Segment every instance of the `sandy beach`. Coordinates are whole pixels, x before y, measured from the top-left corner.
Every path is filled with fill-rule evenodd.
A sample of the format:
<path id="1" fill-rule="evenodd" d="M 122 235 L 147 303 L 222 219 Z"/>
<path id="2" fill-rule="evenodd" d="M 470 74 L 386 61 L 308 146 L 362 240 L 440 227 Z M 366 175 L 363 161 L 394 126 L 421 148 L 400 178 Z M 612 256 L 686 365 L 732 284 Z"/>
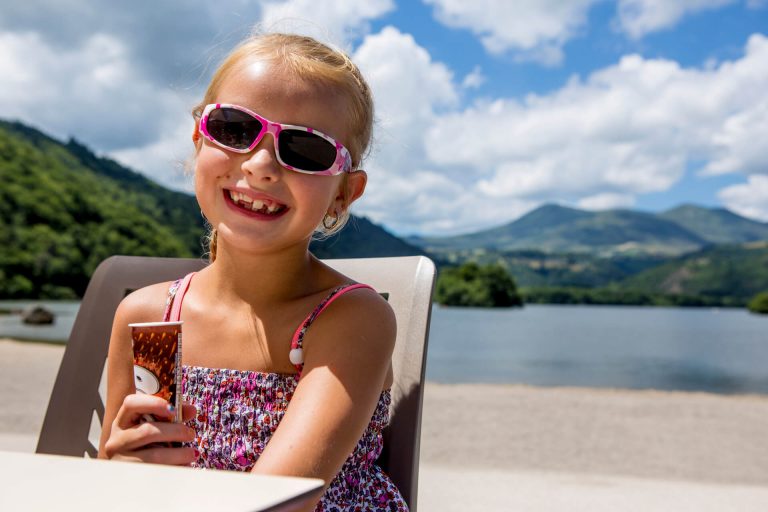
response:
<path id="1" fill-rule="evenodd" d="M 724 396 L 712 394 L 567 388 L 540 388 L 516 385 L 446 385 L 429 382 L 426 387 L 422 430 L 419 510 L 493 510 L 661 510 L 768 511 L 768 396 Z M 0 450 L 33 451 L 64 347 L 60 345 L 0 340 Z"/>

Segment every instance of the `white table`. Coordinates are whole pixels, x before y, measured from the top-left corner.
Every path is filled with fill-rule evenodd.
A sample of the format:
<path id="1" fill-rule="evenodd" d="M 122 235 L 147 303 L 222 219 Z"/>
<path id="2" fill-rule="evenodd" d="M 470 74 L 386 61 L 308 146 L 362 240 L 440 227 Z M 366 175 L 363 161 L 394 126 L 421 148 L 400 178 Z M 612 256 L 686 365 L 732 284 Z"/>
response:
<path id="1" fill-rule="evenodd" d="M 316 479 L 256 475 L 229 471 L 204 470 L 188 468 L 22 453 L 0 452 L 0 511 L 33 511 L 54 510 L 58 512 L 118 511 L 135 512 L 190 510 L 218 510 L 230 512 L 286 511 L 307 503 L 307 497 L 323 485 L 322 480 Z"/>

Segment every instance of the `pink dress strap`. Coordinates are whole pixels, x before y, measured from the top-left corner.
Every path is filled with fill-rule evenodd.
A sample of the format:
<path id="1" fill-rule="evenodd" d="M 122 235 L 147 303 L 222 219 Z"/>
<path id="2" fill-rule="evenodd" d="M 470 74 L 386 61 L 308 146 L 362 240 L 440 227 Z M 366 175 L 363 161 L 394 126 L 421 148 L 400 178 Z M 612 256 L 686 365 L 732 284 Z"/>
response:
<path id="1" fill-rule="evenodd" d="M 179 321 L 183 298 L 189 286 L 191 280 L 195 273 L 193 272 L 188 274 L 183 278 L 176 281 L 170 286 L 163 317 L 163 321 Z"/>
<path id="2" fill-rule="evenodd" d="M 370 286 L 365 284 L 356 283 L 352 284 L 346 284 L 338 287 L 331 291 L 327 297 L 311 312 L 297 329 L 294 334 L 291 344 L 291 350 L 289 354 L 290 359 L 298 371 L 297 378 L 301 377 L 304 363 L 303 352 L 303 341 L 306 331 L 319 314 L 321 313 L 333 302 L 342 295 L 350 291 L 361 288 L 374 289 Z"/>

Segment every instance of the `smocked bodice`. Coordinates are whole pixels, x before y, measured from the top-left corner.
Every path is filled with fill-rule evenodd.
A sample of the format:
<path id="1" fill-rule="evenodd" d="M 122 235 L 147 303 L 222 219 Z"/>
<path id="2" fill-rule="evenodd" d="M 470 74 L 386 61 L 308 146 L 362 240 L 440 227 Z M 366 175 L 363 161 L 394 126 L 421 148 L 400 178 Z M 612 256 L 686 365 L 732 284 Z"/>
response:
<path id="1" fill-rule="evenodd" d="M 315 318 L 338 297 L 351 290 L 369 286 L 358 284 L 347 284 L 334 289 L 309 315 L 296 330 L 289 346 L 289 357 L 296 367 L 298 374 L 271 373 L 189 366 L 182 366 L 182 398 L 196 407 L 197 416 L 188 423 L 195 431 L 195 440 L 187 445 L 195 449 L 194 467 L 247 471 L 253 467 L 281 421 L 297 386 L 303 366 L 303 337 Z M 389 423 L 390 391 L 383 391 L 380 396 L 369 423 L 355 447 L 317 505 L 316 512 L 335 511 L 407 512 L 408 507 L 397 488 L 375 462 L 383 448 L 382 431 Z M 194 273 L 171 284 L 163 317 L 164 321 L 180 321 L 182 301 Z"/>
<path id="2" fill-rule="evenodd" d="M 197 407 L 197 416 L 188 423 L 196 432 L 195 442 L 191 443 L 196 455 L 195 467 L 246 471 L 251 469 L 269 441 L 285 413 L 298 382 L 296 375 L 207 368 L 194 366 L 183 366 L 183 398 Z M 408 510 L 394 485 L 375 463 L 383 448 L 382 431 L 389 423 L 390 391 L 383 391 L 380 396 L 375 410 L 367 427 L 356 446 L 327 490 L 316 510 L 353 510 L 357 505 L 362 510 L 378 510 L 375 503 L 380 503 L 384 510 Z"/>

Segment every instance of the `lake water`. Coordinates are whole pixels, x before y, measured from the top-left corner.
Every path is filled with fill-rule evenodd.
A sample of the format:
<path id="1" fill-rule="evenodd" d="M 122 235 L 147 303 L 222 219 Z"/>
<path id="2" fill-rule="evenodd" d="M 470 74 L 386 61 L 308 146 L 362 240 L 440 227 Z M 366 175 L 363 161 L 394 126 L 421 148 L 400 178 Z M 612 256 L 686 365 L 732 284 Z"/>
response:
<path id="1" fill-rule="evenodd" d="M 660 308 L 648 307 L 531 305 L 517 310 L 468 309 L 433 307 L 427 375 L 429 379 L 442 382 L 472 382 L 521 383 L 543 386 L 575 386 L 708 391 L 719 393 L 768 393 L 768 316 L 758 316 L 739 309 Z"/>
<path id="2" fill-rule="evenodd" d="M 427 379 L 447 383 L 518 383 L 542 386 L 574 386 L 701 391 L 720 393 L 768 393 L 768 316 L 759 316 L 737 309 L 659 308 L 644 307 L 531 305 L 524 308 L 498 310 L 433 307 L 428 356 Z M 63 340 L 67 338 L 79 306 L 76 302 L 41 302 L 57 314 L 56 325 L 47 327 L 24 326 L 17 316 L 0 316 L 0 336 L 48 340 Z M 21 309 L 32 303 L 0 301 L 0 309 Z"/>
<path id="3" fill-rule="evenodd" d="M 80 305 L 80 301 L 0 301 L 0 310 L 24 310 L 30 307 L 40 305 L 54 313 L 55 317 L 54 324 L 50 325 L 35 326 L 23 324 L 19 315 L 10 315 L 0 314 L 0 337 L 9 337 L 19 339 L 25 339 L 63 342 L 68 338 Z"/>

